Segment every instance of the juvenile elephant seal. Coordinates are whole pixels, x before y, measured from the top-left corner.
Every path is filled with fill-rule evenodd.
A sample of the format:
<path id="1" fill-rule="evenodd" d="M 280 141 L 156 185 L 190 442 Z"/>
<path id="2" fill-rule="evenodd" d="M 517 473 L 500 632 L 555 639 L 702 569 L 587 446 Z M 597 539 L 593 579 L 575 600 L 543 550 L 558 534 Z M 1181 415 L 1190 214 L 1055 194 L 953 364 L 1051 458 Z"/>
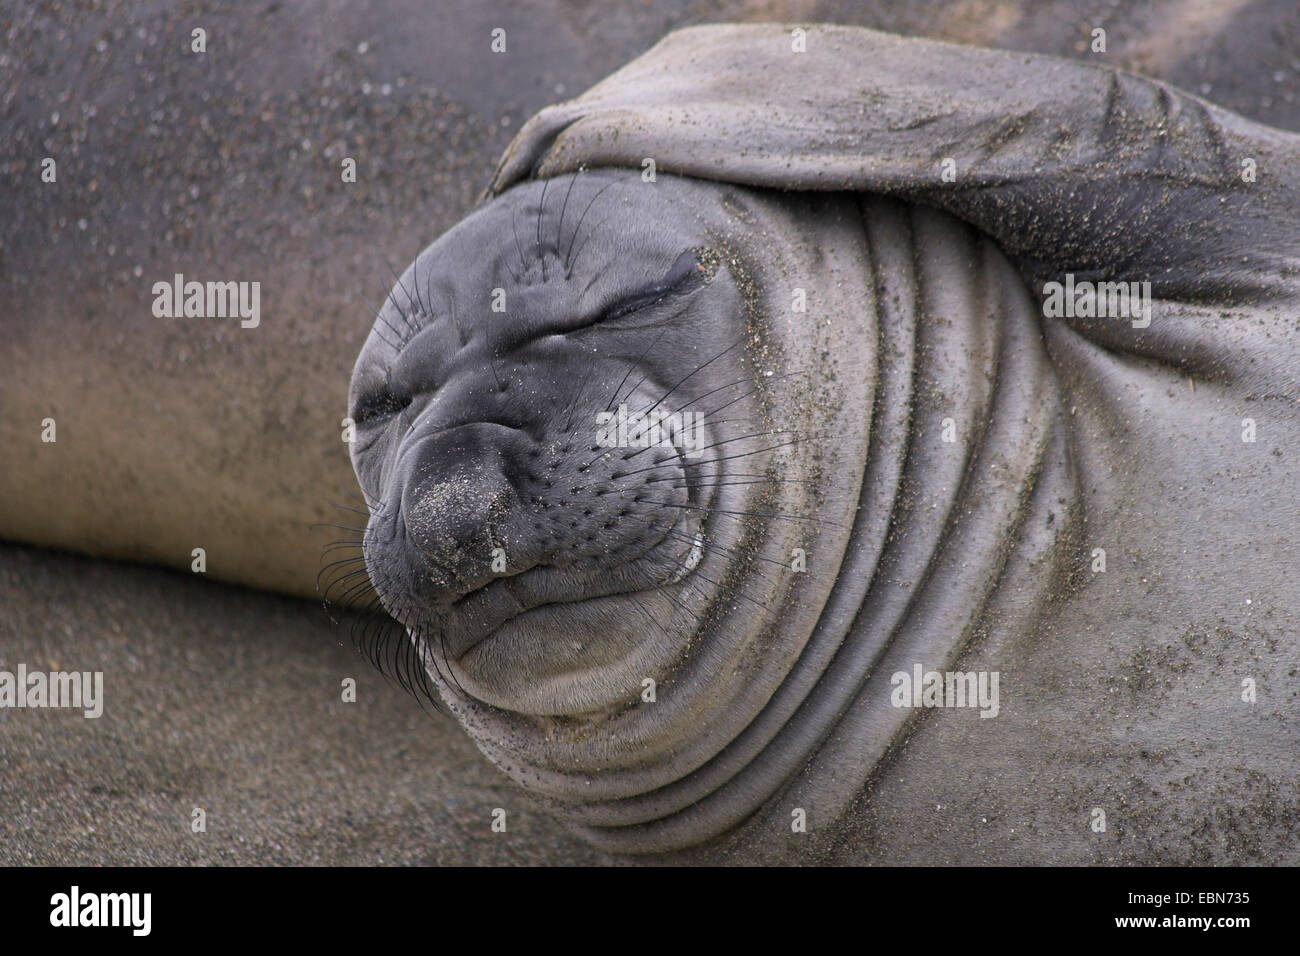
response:
<path id="1" fill-rule="evenodd" d="M 1280 622 L 1295 622 L 1300 588 L 1269 570 L 1298 556 L 1293 510 L 1272 521 L 1257 502 L 1296 500 L 1297 376 L 1297 137 L 1260 126 L 1157 82 L 1034 56 L 972 50 L 845 28 L 808 29 L 802 53 L 777 26 L 695 28 L 677 33 L 577 100 L 539 113 L 508 149 L 484 206 L 427 248 L 400 278 L 360 354 L 352 380 L 353 463 L 370 507 L 363 557 L 379 600 L 406 629 L 441 698 L 501 770 L 605 848 L 635 852 L 673 850 L 706 841 L 740 824 L 789 832 L 792 815 L 817 828 L 842 813 L 917 711 L 897 704 L 897 674 L 949 667 L 977 634 L 1024 646 L 1043 629 L 1085 643 L 1099 624 L 1140 617 L 1154 641 L 1233 612 L 1248 591 Z M 1147 554 L 1148 575 L 1080 574 L 1105 549 Z M 634 426 L 655 410 L 678 416 L 651 442 Z M 633 427 L 609 440 L 614 414 Z"/>

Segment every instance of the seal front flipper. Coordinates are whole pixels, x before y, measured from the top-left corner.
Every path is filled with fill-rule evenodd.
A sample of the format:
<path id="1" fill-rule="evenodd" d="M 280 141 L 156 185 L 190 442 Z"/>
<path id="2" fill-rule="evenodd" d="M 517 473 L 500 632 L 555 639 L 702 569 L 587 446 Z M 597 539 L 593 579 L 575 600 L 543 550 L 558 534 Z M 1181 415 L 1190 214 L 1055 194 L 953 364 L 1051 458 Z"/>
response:
<path id="1" fill-rule="evenodd" d="M 859 190 L 925 203 L 951 212 L 997 240 L 1035 290 L 1070 273 L 1083 280 L 1150 281 L 1155 300 L 1207 306 L 1296 302 L 1300 281 L 1300 136 L 1258 124 L 1161 82 L 1045 56 L 974 49 L 854 28 L 808 27 L 805 53 L 792 52 L 790 30 L 774 25 L 719 25 L 679 30 L 581 97 L 542 111 L 520 130 L 491 188 L 496 194 L 528 174 L 547 176 L 585 166 L 638 166 L 649 156 L 662 171 L 786 190 Z M 1107 346 L 1167 360 L 1195 353 L 1195 330 L 1177 321 L 1127 334 L 1113 323 L 1076 322 L 1074 327 Z"/>

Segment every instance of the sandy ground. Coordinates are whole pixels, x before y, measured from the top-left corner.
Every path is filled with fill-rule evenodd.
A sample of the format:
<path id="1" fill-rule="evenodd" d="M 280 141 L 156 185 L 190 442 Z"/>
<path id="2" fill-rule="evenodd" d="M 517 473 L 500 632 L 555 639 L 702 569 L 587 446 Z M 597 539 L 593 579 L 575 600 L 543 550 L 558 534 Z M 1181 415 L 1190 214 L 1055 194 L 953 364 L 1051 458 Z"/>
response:
<path id="1" fill-rule="evenodd" d="M 87 720 L 79 711 L 0 709 L 0 864 L 533 864 L 561 859 L 576 863 L 608 862 L 523 800 L 447 716 L 423 712 L 414 699 L 370 670 L 319 606 L 173 573 L 9 545 L 0 547 L 0 671 L 17 667 L 104 671 L 104 716 Z M 506 809 L 507 832 L 491 832 L 491 813 L 497 807 Z M 356 678 L 357 702 L 342 703 L 341 681 Z M 195 806 L 207 812 L 206 833 L 190 831 Z"/>

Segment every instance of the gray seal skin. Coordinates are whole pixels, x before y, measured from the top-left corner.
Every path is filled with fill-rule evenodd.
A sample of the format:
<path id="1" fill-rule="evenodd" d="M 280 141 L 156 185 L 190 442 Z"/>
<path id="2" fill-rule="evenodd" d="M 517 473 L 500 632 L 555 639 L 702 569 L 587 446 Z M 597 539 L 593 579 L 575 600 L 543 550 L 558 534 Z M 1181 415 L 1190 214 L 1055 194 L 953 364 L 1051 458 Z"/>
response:
<path id="1" fill-rule="evenodd" d="M 949 670 L 978 638 L 1014 673 L 1036 641 L 1053 648 L 1136 622 L 1153 643 L 1245 616 L 1292 652 L 1300 588 L 1283 572 L 1296 564 L 1297 315 L 1297 137 L 1255 124 L 1158 82 L 1041 57 L 978 51 L 834 26 L 808 30 L 806 53 L 792 53 L 789 30 L 760 25 L 681 30 L 575 101 L 545 110 L 526 125 L 503 159 L 486 204 L 422 253 L 401 278 L 357 361 L 349 401 L 361 428 L 352 459 L 371 509 L 364 559 L 382 603 L 407 629 L 444 701 L 499 768 L 603 848 L 630 853 L 685 849 L 741 825 L 776 836 L 801 810 L 814 831 L 844 814 L 918 712 L 890 704 L 891 676 L 914 665 Z M 680 447 L 609 449 L 593 441 L 598 414 L 617 405 L 702 410 L 708 429 L 704 461 L 693 464 Z M 1151 282 L 1150 320 L 1045 316 L 1039 289 L 1069 274 L 1082 281 Z M 1277 708 L 1241 731 L 1231 753 L 1273 773 L 1296 769 L 1294 713 Z M 1199 727 L 1240 723 L 1235 680 L 1180 714 Z M 1087 573 L 1099 550 L 1141 561 L 1140 572 Z M 653 183 L 638 175 L 647 156 L 658 168 Z M 1258 178 L 1243 181 L 1241 159 L 1253 159 Z M 1202 769 L 1223 756 L 1207 744 Z"/>

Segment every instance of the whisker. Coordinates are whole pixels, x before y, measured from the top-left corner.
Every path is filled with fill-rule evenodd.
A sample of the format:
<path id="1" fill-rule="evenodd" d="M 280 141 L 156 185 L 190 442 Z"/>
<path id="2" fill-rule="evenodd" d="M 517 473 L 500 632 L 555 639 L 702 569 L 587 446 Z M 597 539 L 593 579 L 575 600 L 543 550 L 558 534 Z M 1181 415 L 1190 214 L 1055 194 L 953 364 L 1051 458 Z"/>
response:
<path id="1" fill-rule="evenodd" d="M 542 269 L 542 279 L 544 283 L 547 279 L 545 258 L 542 253 L 541 244 L 541 229 L 546 193 L 549 187 L 550 179 L 543 180 L 543 187 L 538 206 L 537 220 L 536 225 L 536 253 Z"/>
<path id="2" fill-rule="evenodd" d="M 554 244 L 556 252 L 558 256 L 560 238 L 564 219 L 569 199 L 575 185 L 584 171 L 580 168 L 577 174 L 571 175 L 569 186 L 566 192 L 557 226 Z"/>
<path id="3" fill-rule="evenodd" d="M 697 366 L 693 371 L 681 379 L 660 397 L 646 412 L 652 411 L 656 408 L 679 387 L 692 377 L 742 344 L 741 340 L 737 341 L 701 365 Z"/>
<path id="4" fill-rule="evenodd" d="M 825 524 L 836 527 L 841 526 L 837 523 L 811 515 L 794 515 L 778 513 L 735 511 L 708 506 L 700 506 L 642 498 L 638 500 L 666 507 L 673 507 L 691 510 L 701 511 L 711 514 L 721 514 L 736 517 L 757 517 L 804 521 L 809 521 L 819 524 Z"/>
<path id="5" fill-rule="evenodd" d="M 582 224 L 591 208 L 604 192 L 617 183 L 612 181 L 600 188 L 586 206 L 572 234 L 565 258 L 565 267 L 566 279 L 570 274 L 570 254 L 572 253 L 574 242 L 581 228 Z"/>

